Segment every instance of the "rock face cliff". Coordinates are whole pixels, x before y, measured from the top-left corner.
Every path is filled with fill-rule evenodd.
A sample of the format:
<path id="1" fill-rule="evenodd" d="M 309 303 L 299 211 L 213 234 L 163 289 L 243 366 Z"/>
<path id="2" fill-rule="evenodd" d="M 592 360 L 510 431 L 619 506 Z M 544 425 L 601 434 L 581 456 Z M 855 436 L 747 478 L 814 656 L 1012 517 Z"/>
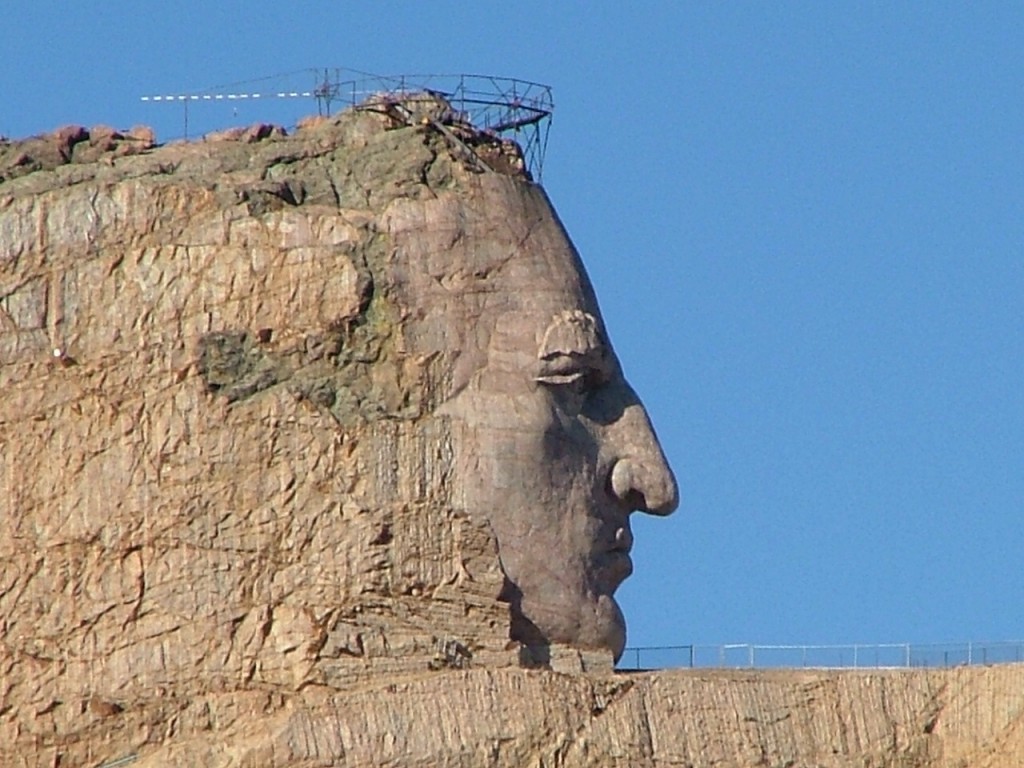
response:
<path id="1" fill-rule="evenodd" d="M 384 263 L 392 246 L 380 217 L 397 198 L 421 199 L 454 184 L 459 167 L 438 135 L 416 128 L 396 128 L 386 114 L 367 111 L 306 127 L 294 140 L 264 128 L 138 154 L 131 138 L 118 137 L 106 152 L 82 152 L 96 133 L 72 128 L 7 150 L 0 188 L 0 426 L 2 497 L 0 532 L 3 702 L 0 749 L 17 744 L 1 763 L 37 740 L 65 739 L 83 711 L 118 709 L 129 690 L 168 700 L 259 681 L 274 686 L 336 685 L 398 669 L 517 662 L 508 637 L 508 605 L 497 600 L 504 582 L 493 536 L 448 499 L 451 439 L 442 422 L 423 422 L 445 385 L 438 355 L 410 350 Z"/>
<path id="2" fill-rule="evenodd" d="M 612 592 L 628 571 L 628 511 L 671 512 L 676 489 L 634 395 L 630 400 L 604 336 L 589 286 L 542 192 L 527 179 L 515 147 L 443 119 L 445 105 L 430 97 L 410 111 L 387 102 L 304 125 L 292 137 L 265 125 L 158 148 L 146 130 L 73 129 L 0 146 L 0 766 L 138 765 L 163 766 L 465 765 L 1017 766 L 1021 764 L 1021 668 L 885 673 L 678 673 L 614 675 L 610 663 L 623 638 Z M 613 452 L 604 484 L 626 517 L 589 515 L 575 528 L 521 543 L 548 518 L 513 522 L 489 509 L 514 499 L 513 511 L 566 502 L 597 475 L 560 457 Z M 581 589 L 547 589 L 545 563 L 564 564 Z M 587 549 L 577 572 L 562 547 Z M 529 367 L 529 391 L 514 377 Z"/>

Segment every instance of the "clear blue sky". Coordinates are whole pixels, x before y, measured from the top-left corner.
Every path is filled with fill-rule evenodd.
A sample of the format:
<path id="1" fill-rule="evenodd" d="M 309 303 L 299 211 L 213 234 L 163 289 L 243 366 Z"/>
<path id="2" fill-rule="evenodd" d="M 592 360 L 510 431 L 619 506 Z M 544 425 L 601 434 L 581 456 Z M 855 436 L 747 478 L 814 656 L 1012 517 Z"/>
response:
<path id="1" fill-rule="evenodd" d="M 626 372 L 647 404 L 680 483 L 684 503 L 671 519 L 635 520 L 637 572 L 620 592 L 630 627 L 630 645 L 701 643 L 933 642 L 1024 639 L 1024 25 L 1022 3 L 677 3 L 429 2 L 60 2 L 10 3 L 0 27 L 0 134 L 24 136 L 68 123 L 152 124 L 164 139 L 182 133 L 178 108 L 141 103 L 139 95 L 192 90 L 315 67 L 340 66 L 373 72 L 482 72 L 551 83 L 557 105 L 543 180 L 590 271 Z M 237 115 L 193 115 L 222 125 L 283 118 L 266 106 L 244 105 Z"/>

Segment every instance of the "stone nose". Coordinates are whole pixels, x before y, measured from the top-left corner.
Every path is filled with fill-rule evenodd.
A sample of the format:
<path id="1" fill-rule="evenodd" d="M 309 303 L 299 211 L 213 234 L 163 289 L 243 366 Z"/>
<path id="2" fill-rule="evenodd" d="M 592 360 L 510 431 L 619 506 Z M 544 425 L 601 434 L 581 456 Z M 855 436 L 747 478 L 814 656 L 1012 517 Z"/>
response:
<path id="1" fill-rule="evenodd" d="M 645 463 L 641 464 L 634 459 L 621 459 L 614 465 L 611 475 L 611 485 L 615 496 L 635 510 L 657 515 L 668 515 L 678 507 L 678 489 L 672 472 L 663 461 L 656 467 L 652 467 Z"/>
<path id="2" fill-rule="evenodd" d="M 651 425 L 645 409 L 638 403 L 627 408 L 616 427 L 618 456 L 611 469 L 610 486 L 614 496 L 633 510 L 659 515 L 668 515 L 677 508 L 679 500 L 677 483 Z"/>

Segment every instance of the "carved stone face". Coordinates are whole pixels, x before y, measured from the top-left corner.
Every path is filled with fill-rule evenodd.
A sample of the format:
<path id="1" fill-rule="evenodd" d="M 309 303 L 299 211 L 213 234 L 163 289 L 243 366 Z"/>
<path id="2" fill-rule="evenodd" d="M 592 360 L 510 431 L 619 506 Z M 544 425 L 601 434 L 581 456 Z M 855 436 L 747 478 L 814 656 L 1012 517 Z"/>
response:
<path id="1" fill-rule="evenodd" d="M 509 581 L 506 596 L 513 608 L 512 637 L 534 647 L 558 642 L 584 648 L 606 648 L 618 658 L 625 644 L 625 623 L 612 594 L 632 571 L 630 513 L 637 510 L 665 516 L 676 509 L 677 487 L 643 406 L 625 379 L 604 330 L 592 288 L 573 247 L 540 189 L 505 178 L 486 177 L 481 183 L 487 192 L 472 199 L 495 199 L 495 213 L 449 204 L 444 214 L 431 210 L 434 232 L 447 230 L 438 222 L 448 216 L 448 242 L 431 241 L 431 234 L 402 226 L 420 217 L 412 214 L 392 219 L 394 237 L 420 278 L 405 276 L 406 298 L 425 325 L 413 334 L 423 340 L 459 339 L 451 396 L 438 412 L 452 420 L 457 469 L 452 498 L 472 514 L 486 517 L 496 534 L 502 566 Z M 449 307 L 437 313 L 437 285 L 444 285 Z"/>
<path id="2" fill-rule="evenodd" d="M 676 506 L 676 487 L 642 406 L 622 376 L 582 265 L 541 189 L 522 178 L 464 167 L 443 138 L 422 124 L 393 131 L 386 114 L 360 111 L 268 143 L 171 145 L 131 162 L 88 163 L 70 187 L 61 172 L 18 179 L 0 213 L 0 419 L 0 503 L 0 686 L 13 711 L 0 718 L 0 765 L 23 764 L 47 744 L 71 745 L 68 764 L 100 764 L 143 746 L 137 733 L 164 734 L 172 714 L 182 737 L 152 762 L 175 764 L 178 746 L 247 742 L 249 762 L 305 763 L 326 760 L 310 727 L 337 733 L 334 710 L 316 703 L 371 677 L 519 662 L 507 635 L 541 651 L 550 643 L 621 654 L 626 632 L 613 592 L 631 572 L 629 514 L 637 509 L 665 515 Z M 260 691 L 286 691 L 296 737 Z M 217 735 L 209 733 L 209 706 L 241 712 Z M 95 715 L 118 701 L 133 702 L 108 728 Z M 261 729 L 252 702 L 271 719 Z M 165 702 L 200 702 L 194 712 Z"/>

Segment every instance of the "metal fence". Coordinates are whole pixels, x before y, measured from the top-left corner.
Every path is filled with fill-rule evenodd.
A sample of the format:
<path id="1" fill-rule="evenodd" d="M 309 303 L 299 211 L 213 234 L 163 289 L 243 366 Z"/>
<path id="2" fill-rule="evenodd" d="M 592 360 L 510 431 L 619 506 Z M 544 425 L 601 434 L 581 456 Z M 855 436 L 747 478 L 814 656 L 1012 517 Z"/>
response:
<path id="1" fill-rule="evenodd" d="M 944 644 L 773 645 L 737 644 L 632 647 L 625 650 L 617 668 L 623 670 L 678 668 L 916 668 L 1012 663 L 1024 661 L 1024 641 L 1011 642 L 973 642 Z"/>

